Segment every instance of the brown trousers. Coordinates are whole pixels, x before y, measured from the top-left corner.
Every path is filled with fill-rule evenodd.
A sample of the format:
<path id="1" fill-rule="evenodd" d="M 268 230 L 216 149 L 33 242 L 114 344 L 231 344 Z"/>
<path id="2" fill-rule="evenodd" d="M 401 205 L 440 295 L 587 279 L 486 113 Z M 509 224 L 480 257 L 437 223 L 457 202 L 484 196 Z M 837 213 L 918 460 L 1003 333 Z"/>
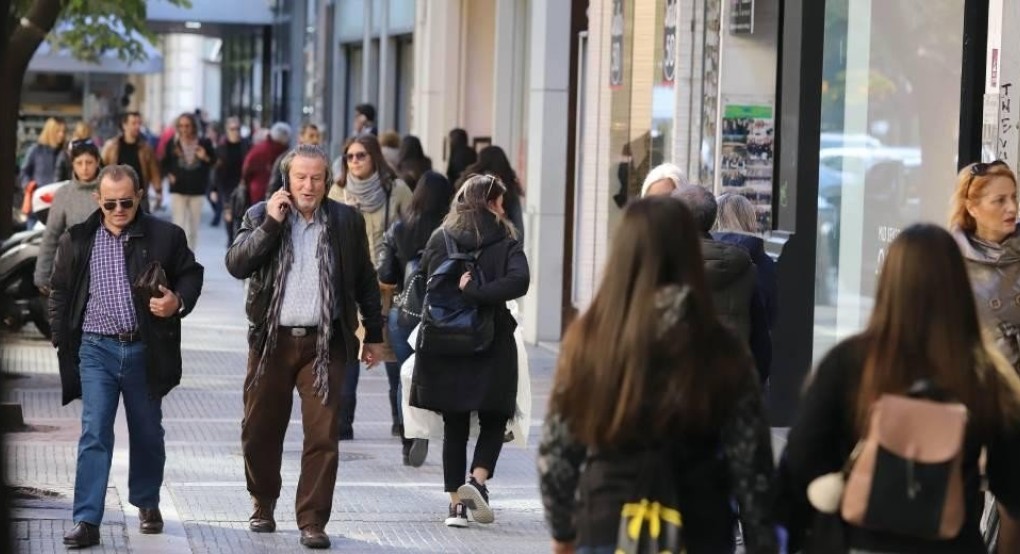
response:
<path id="1" fill-rule="evenodd" d="M 244 417 L 242 421 L 242 443 L 247 489 L 257 502 L 267 505 L 278 498 L 281 490 L 281 468 L 284 439 L 291 413 L 295 385 L 300 396 L 304 439 L 295 508 L 299 528 L 314 524 L 325 526 L 329 519 L 339 460 L 338 446 L 339 432 L 338 416 L 346 359 L 346 350 L 342 338 L 335 337 L 330 349 L 329 378 L 329 394 L 325 403 L 313 391 L 316 336 L 294 337 L 281 332 L 257 386 L 250 388 L 260 356 L 254 353 L 250 354 L 244 388 Z"/>

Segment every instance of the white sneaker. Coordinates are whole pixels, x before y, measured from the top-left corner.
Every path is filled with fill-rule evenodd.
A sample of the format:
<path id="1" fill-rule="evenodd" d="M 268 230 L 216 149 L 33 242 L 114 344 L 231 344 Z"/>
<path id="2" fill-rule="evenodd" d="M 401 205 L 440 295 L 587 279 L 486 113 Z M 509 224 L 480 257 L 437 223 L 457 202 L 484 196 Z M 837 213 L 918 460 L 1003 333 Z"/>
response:
<path id="1" fill-rule="evenodd" d="M 457 492 L 463 504 L 469 509 L 474 520 L 479 523 L 488 524 L 494 522 L 494 514 L 488 502 L 488 491 L 486 486 L 478 483 L 472 476 L 469 482 L 459 487 Z"/>
<path id="2" fill-rule="evenodd" d="M 445 520 L 445 525 L 449 527 L 462 528 L 466 528 L 468 525 L 468 519 L 465 505 L 462 502 L 455 505 L 451 504 L 449 507 L 449 515 Z"/>

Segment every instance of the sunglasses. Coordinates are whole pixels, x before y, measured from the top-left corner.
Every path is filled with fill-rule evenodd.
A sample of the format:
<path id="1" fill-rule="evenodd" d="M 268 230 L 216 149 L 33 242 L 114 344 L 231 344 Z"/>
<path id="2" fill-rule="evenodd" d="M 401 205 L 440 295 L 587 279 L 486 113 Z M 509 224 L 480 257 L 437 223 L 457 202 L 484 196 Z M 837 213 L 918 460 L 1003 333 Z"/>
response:
<path id="1" fill-rule="evenodd" d="M 104 201 L 102 204 L 103 209 L 108 212 L 112 212 L 115 211 L 118 205 L 124 210 L 129 210 L 133 208 L 135 204 L 135 199 L 131 198 L 126 198 L 122 199 Z"/>
<path id="2" fill-rule="evenodd" d="M 360 161 L 365 159 L 368 157 L 368 153 L 363 151 L 357 152 L 346 153 L 346 160 L 349 162 L 357 160 Z"/>
<path id="3" fill-rule="evenodd" d="M 975 177 L 986 175 L 990 169 L 997 166 L 1008 167 L 1008 164 L 1002 160 L 996 160 L 988 163 L 976 163 L 971 166 L 970 171 L 970 176 L 966 188 L 964 198 L 969 198 L 969 191 L 972 183 Z"/>

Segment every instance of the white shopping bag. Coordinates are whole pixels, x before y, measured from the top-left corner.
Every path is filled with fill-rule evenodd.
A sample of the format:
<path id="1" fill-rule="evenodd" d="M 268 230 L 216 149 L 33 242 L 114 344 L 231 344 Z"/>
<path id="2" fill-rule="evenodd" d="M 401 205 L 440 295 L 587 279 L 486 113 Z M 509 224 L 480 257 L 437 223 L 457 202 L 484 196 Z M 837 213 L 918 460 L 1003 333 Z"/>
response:
<path id="1" fill-rule="evenodd" d="M 508 424 L 507 432 L 512 433 L 513 440 L 509 443 L 526 449 L 530 433 L 531 399 L 530 372 L 520 324 L 520 316 L 516 301 L 512 301 L 507 303 L 512 315 L 518 320 L 518 327 L 514 332 L 518 361 L 518 385 L 515 414 Z M 413 354 L 401 367 L 402 396 L 401 400 L 403 410 L 404 430 L 406 438 L 417 438 L 435 440 L 443 440 L 443 423 L 441 415 L 433 411 L 412 407 L 409 403 L 415 357 Z M 476 438 L 479 430 L 477 414 L 472 414 L 470 434 Z M 408 343 L 414 348 L 419 327 L 415 327 L 409 335 Z"/>

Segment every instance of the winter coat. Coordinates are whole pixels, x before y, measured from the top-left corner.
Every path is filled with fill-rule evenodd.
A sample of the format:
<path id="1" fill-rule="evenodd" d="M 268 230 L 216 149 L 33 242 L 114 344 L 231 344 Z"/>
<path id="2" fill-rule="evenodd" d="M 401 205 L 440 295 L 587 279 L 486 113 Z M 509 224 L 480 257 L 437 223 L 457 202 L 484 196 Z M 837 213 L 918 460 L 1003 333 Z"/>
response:
<path id="1" fill-rule="evenodd" d="M 288 146 L 277 142 L 271 139 L 266 139 L 251 148 L 244 160 L 242 170 L 242 177 L 247 184 L 249 200 L 249 204 L 253 205 L 265 199 L 272 175 L 272 169 L 277 159 L 287 151 Z"/>
<path id="2" fill-rule="evenodd" d="M 865 361 L 866 345 L 860 337 L 853 337 L 838 344 L 824 357 L 813 374 L 788 437 L 786 449 L 780 463 L 780 477 L 783 499 L 780 512 L 791 535 L 790 551 L 795 552 L 802 541 L 806 541 L 805 554 L 825 554 L 841 551 L 833 546 L 845 540 L 848 547 L 868 552 L 932 554 L 986 553 L 979 526 L 984 499 L 979 472 L 979 459 L 984 446 L 987 450 L 987 475 L 991 492 L 1015 517 L 1020 516 L 1020 482 L 1016 477 L 1016 468 L 1020 466 L 1020 435 L 1015 424 L 1011 430 L 981 431 L 970 425 L 966 431 L 961 469 L 963 474 L 965 518 L 962 530 L 955 539 L 943 541 L 932 541 L 852 526 L 844 523 L 838 517 L 820 515 L 809 505 L 806 492 L 808 486 L 815 478 L 843 469 L 858 440 L 853 414 Z"/>
<path id="3" fill-rule="evenodd" d="M 713 237 L 720 242 L 737 245 L 743 248 L 749 253 L 755 269 L 756 280 L 750 308 L 750 328 L 749 345 L 763 383 L 770 375 L 772 356 L 772 340 L 771 333 L 777 318 L 778 306 L 777 300 L 778 292 L 775 263 L 764 250 L 764 240 L 757 236 L 733 232 L 713 233 Z"/>
<path id="4" fill-rule="evenodd" d="M 165 175 L 174 177 L 170 183 L 170 193 L 193 196 L 204 195 L 208 192 L 211 175 L 211 170 L 216 160 L 215 148 L 207 138 L 198 138 L 198 147 L 205 150 L 207 157 L 205 161 L 195 158 L 194 162 L 189 166 L 185 160 L 179 142 L 176 137 L 170 144 L 162 161 L 162 170 Z"/>
<path id="5" fill-rule="evenodd" d="M 333 313 L 335 336 L 344 339 L 348 362 L 358 361 L 359 343 L 354 331 L 358 328 L 358 314 L 360 310 L 365 331 L 365 343 L 380 343 L 383 339 L 383 321 L 377 277 L 369 259 L 363 218 L 354 209 L 326 199 L 327 205 L 327 224 L 336 263 Z M 277 254 L 284 225 L 267 215 L 266 202 L 260 202 L 251 207 L 244 216 L 243 222 L 236 238 L 226 254 L 226 266 L 229 273 L 237 279 L 249 279 L 245 309 L 249 323 L 249 345 L 252 352 L 260 353 L 267 335 L 267 317 L 277 275 L 280 270 Z"/>
<path id="6" fill-rule="evenodd" d="M 988 243 L 969 233 L 954 228 L 953 234 L 964 256 L 983 326 L 990 332 L 1000 350 L 1015 368 L 1020 370 L 1020 232 L 1016 232 L 1000 244 Z"/>
<path id="7" fill-rule="evenodd" d="M 454 148 L 451 152 L 448 163 L 446 175 L 450 183 L 456 183 L 462 176 L 465 169 L 473 164 L 477 162 L 477 153 L 473 148 L 466 146 Z"/>
<path id="8" fill-rule="evenodd" d="M 137 140 L 138 156 L 141 169 L 138 176 L 144 189 L 150 185 L 158 191 L 161 187 L 161 179 L 160 168 L 154 150 L 143 137 L 139 136 Z M 104 166 L 119 164 L 119 154 L 123 135 L 108 140 L 103 147 L 101 157 Z"/>
<path id="9" fill-rule="evenodd" d="M 389 200 L 387 204 L 375 212 L 360 212 L 365 220 L 368 237 L 368 242 L 373 264 L 378 268 L 382 255 L 384 234 L 393 222 L 406 216 L 409 212 L 413 194 L 410 188 L 400 179 L 396 179 L 391 182 L 387 193 Z M 346 194 L 345 189 L 335 184 L 329 191 L 329 198 L 351 206 L 355 205 L 354 199 Z"/>
<path id="10" fill-rule="evenodd" d="M 159 261 L 164 270 L 171 290 L 180 295 L 184 308 L 180 314 L 165 318 L 155 317 L 149 310 L 148 301 L 132 288 L 133 302 L 141 340 L 146 345 L 146 376 L 150 394 L 157 399 L 164 396 L 179 383 L 182 375 L 180 320 L 193 310 L 202 290 L 204 269 L 194 258 L 182 229 L 158 218 L 139 212 L 136 218 L 124 232 L 128 235 L 124 251 L 128 282 L 135 283 L 149 262 Z M 71 227 L 60 239 L 51 280 L 52 291 L 49 300 L 49 319 L 53 331 L 52 342 L 58 349 L 63 405 L 82 395 L 79 367 L 79 352 L 83 335 L 82 328 L 89 296 L 91 255 L 102 215 L 97 209 L 84 223 Z"/>
<path id="11" fill-rule="evenodd" d="M 62 179 L 57 170 L 58 161 L 62 152 L 62 148 L 54 148 L 44 144 L 38 143 L 29 149 L 23 161 L 19 181 L 23 189 L 29 182 L 34 181 L 40 186 L 46 185 L 63 180 L 67 180 L 66 176 Z"/>
<path id="12" fill-rule="evenodd" d="M 516 345 L 513 336 L 516 323 L 506 306 L 507 301 L 524 296 L 528 291 L 530 280 L 528 263 L 521 244 L 509 236 L 493 215 L 487 212 L 477 216 L 478 230 L 442 227 L 449 233 L 462 252 L 481 250 L 478 260 L 479 273 L 462 292 L 467 298 L 494 311 L 494 340 L 488 352 L 472 356 L 440 356 L 416 353 L 410 404 L 415 407 L 441 412 L 459 413 L 477 411 L 491 411 L 512 417 L 515 411 L 518 373 Z M 437 230 L 431 237 L 423 255 L 422 270 L 429 275 L 448 258 L 443 233 Z"/>

